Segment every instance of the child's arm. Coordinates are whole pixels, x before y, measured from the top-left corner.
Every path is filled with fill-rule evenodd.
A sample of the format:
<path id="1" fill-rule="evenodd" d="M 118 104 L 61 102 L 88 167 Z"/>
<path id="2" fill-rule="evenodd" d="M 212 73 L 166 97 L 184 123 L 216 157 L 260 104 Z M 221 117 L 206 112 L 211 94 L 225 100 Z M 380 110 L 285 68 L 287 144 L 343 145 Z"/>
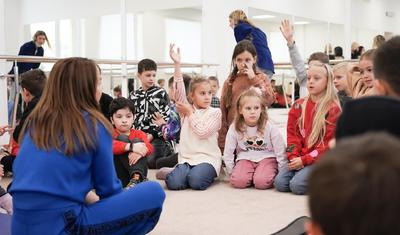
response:
<path id="1" fill-rule="evenodd" d="M 305 64 L 303 60 L 295 43 L 295 41 L 293 37 L 294 33 L 293 24 L 292 26 L 288 20 L 285 20 L 281 22 L 280 30 L 285 39 L 286 39 L 291 61 L 291 63 L 295 71 L 297 79 L 298 79 L 300 85 L 305 85 L 306 80 L 307 76 L 306 71 Z"/>
<path id="2" fill-rule="evenodd" d="M 225 148 L 224 147 L 223 157 L 223 161 L 225 162 L 227 173 L 230 175 L 232 172 L 234 165 L 234 152 L 238 144 L 234 129 L 234 125 L 231 125 L 226 135 Z"/>
<path id="3" fill-rule="evenodd" d="M 209 137 L 213 134 L 217 132 L 221 127 L 221 111 L 218 109 L 212 109 L 212 111 L 210 111 L 208 115 L 200 119 L 193 113 L 188 117 L 189 123 L 194 133 L 201 139 L 205 139 Z"/>
<path id="4" fill-rule="evenodd" d="M 321 155 L 329 149 L 329 141 L 335 136 L 336 124 L 337 120 L 340 115 L 341 111 L 339 107 L 340 106 L 334 105 L 329 111 L 328 116 L 326 122 L 326 133 L 324 137 L 323 142 L 313 149 L 308 153 L 303 156 L 301 156 L 301 160 L 302 160 L 304 166 L 314 164 L 315 160 L 319 159 Z"/>
<path id="5" fill-rule="evenodd" d="M 264 99 L 264 101 L 268 107 L 272 105 L 274 103 L 275 99 L 275 94 L 271 85 L 270 81 L 264 73 L 257 73 L 254 79 L 249 80 L 251 81 L 252 85 L 260 89 L 261 91 L 261 93 Z"/>
<path id="6" fill-rule="evenodd" d="M 271 136 L 271 140 L 274 152 L 275 153 L 279 168 L 280 168 L 286 165 L 287 163 L 286 149 L 285 142 L 281 134 L 278 129 L 275 125 L 270 124 L 271 130 L 270 134 Z"/>
<path id="7" fill-rule="evenodd" d="M 287 147 L 286 151 L 288 160 L 290 161 L 294 158 L 300 156 L 300 153 L 303 146 L 303 138 L 300 133 L 298 129 L 298 119 L 300 118 L 301 112 L 301 100 L 296 102 L 290 110 L 288 115 L 287 132 Z"/>
<path id="8" fill-rule="evenodd" d="M 130 143 L 128 143 L 121 141 L 113 139 L 112 142 L 112 150 L 114 155 L 117 155 L 122 154 L 129 151 L 129 147 Z"/>
<path id="9" fill-rule="evenodd" d="M 176 53 L 174 49 L 175 44 L 170 44 L 170 47 L 169 54 L 174 63 L 174 97 L 176 102 L 178 103 L 182 102 L 183 103 L 188 103 L 186 96 L 186 93 L 182 75 L 181 71 L 181 67 L 180 63 L 181 63 L 180 49 L 178 47 Z"/>
<path id="10" fill-rule="evenodd" d="M 122 190 L 121 186 L 121 182 L 117 178 L 115 170 L 113 166 L 112 138 L 104 126 L 98 123 L 96 128 L 98 137 L 97 139 L 96 148 L 93 154 L 92 167 L 91 166 L 93 185 L 96 190 L 96 193 L 101 199 L 106 198 L 121 192 Z"/>
<path id="11" fill-rule="evenodd" d="M 135 137 L 133 138 L 138 138 L 142 140 L 143 140 L 143 141 L 146 146 L 148 150 L 145 156 L 149 156 L 153 151 L 154 150 L 152 145 L 150 143 L 147 137 L 146 133 L 143 133 L 145 132 L 139 130 L 135 130 Z"/>
<path id="12" fill-rule="evenodd" d="M 222 152 L 224 152 L 224 148 L 226 136 L 226 134 L 228 130 L 227 117 L 228 113 L 228 109 L 226 108 L 225 99 L 225 98 L 227 91 L 228 82 L 229 78 L 224 82 L 221 94 L 220 106 L 221 114 L 221 129 L 219 130 L 218 141 L 219 148 L 220 148 Z"/>

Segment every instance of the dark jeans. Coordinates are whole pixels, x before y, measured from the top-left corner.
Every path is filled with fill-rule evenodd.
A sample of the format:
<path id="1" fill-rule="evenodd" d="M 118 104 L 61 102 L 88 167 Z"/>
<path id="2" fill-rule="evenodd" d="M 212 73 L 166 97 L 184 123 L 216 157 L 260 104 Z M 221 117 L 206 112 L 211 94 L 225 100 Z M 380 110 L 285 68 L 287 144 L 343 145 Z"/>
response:
<path id="1" fill-rule="evenodd" d="M 153 147 L 153 153 L 151 154 L 147 157 L 148 163 L 148 168 L 151 169 L 158 169 L 156 163 L 158 159 L 165 157 L 166 145 L 165 141 L 159 138 L 155 138 L 151 143 Z"/>
<path id="2" fill-rule="evenodd" d="M 156 168 L 159 169 L 163 167 L 174 167 L 178 162 L 178 153 L 173 153 L 169 155 L 168 156 L 157 159 L 156 164 Z"/>
<path id="3" fill-rule="evenodd" d="M 122 154 L 116 155 L 114 155 L 114 164 L 117 175 L 117 176 L 121 181 L 124 188 L 129 182 L 133 175 L 136 173 L 141 175 L 141 179 L 143 179 L 147 177 L 148 168 L 147 167 L 147 162 L 146 158 L 148 157 L 143 157 L 138 160 L 135 164 L 131 165 L 129 165 L 129 157 L 128 159 L 129 152 L 127 152 Z M 116 139 L 123 142 L 130 143 L 131 141 L 129 140 L 128 136 L 124 135 L 119 135 Z M 144 142 L 142 140 L 134 138 L 132 141 L 134 143 Z"/>
<path id="4" fill-rule="evenodd" d="M 217 177 L 217 173 L 212 165 L 208 163 L 203 163 L 193 166 L 192 166 L 187 163 L 178 164 L 172 172 L 167 175 L 165 181 L 168 189 L 173 190 L 181 190 L 185 189 L 189 187 L 195 190 L 205 190 L 214 182 L 214 178 Z"/>
<path id="5" fill-rule="evenodd" d="M 140 174 L 142 179 L 146 178 L 148 170 L 146 157 L 143 157 L 139 159 L 136 163 L 136 164 L 130 166 L 129 164 L 128 153 L 118 155 L 114 155 L 114 164 L 117 175 L 117 177 L 121 180 L 123 187 L 126 187 L 132 177 L 135 173 Z"/>

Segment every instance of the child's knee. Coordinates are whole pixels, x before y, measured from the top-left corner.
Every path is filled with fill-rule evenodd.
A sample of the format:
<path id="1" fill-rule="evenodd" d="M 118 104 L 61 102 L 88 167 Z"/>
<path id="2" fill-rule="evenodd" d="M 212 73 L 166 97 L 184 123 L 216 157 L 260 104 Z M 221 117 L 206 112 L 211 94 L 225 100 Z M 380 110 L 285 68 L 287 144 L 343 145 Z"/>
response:
<path id="1" fill-rule="evenodd" d="M 305 182 L 292 180 L 291 182 L 290 180 L 290 186 L 289 184 L 290 190 L 291 192 L 298 195 L 304 195 L 306 193 L 307 187 L 307 186 Z"/>
<path id="2" fill-rule="evenodd" d="M 195 190 L 204 190 L 206 189 L 212 184 L 213 180 L 213 179 L 209 177 L 193 176 L 189 175 L 188 178 L 188 183 L 190 187 L 191 188 Z"/>
<path id="3" fill-rule="evenodd" d="M 274 176 L 270 177 L 254 177 L 253 181 L 254 185 L 255 188 L 260 189 L 265 189 L 272 188 L 274 183 Z"/>
<path id="4" fill-rule="evenodd" d="M 248 177 L 243 176 L 233 175 L 230 179 L 230 183 L 232 187 L 236 188 L 240 188 L 241 189 L 249 187 L 251 185 L 251 181 L 252 179 Z"/>
<path id="5" fill-rule="evenodd" d="M 283 192 L 287 192 L 290 191 L 289 185 L 289 181 L 284 177 L 282 177 L 278 174 L 276 178 L 275 177 L 274 182 L 273 184 L 277 191 Z"/>
<path id="6" fill-rule="evenodd" d="M 186 179 L 182 179 L 182 178 L 177 176 L 170 173 L 170 174 L 167 175 L 166 178 L 165 182 L 168 189 L 173 190 L 182 190 L 187 188 L 187 184 Z"/>

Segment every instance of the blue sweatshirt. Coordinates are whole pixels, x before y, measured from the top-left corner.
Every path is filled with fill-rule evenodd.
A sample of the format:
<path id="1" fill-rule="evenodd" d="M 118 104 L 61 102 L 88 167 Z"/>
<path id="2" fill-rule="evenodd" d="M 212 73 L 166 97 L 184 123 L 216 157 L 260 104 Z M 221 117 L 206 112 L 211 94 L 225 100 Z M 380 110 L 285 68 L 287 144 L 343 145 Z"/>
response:
<path id="1" fill-rule="evenodd" d="M 33 210 L 56 209 L 71 206 L 78 206 L 84 203 L 86 194 L 92 189 L 96 189 L 96 193 L 103 199 L 116 194 L 122 191 L 121 183 L 117 177 L 114 168 L 112 148 L 112 139 L 111 135 L 102 124 L 97 123 L 96 134 L 97 138 L 95 149 L 70 156 L 67 156 L 62 152 L 52 149 L 45 151 L 37 148 L 32 141 L 29 134 L 25 134 L 19 153 L 14 162 L 13 169 L 14 176 L 12 185 L 10 191 L 13 197 L 14 207 L 18 209 Z M 89 130 L 93 130 L 88 114 L 84 114 Z"/>
<path id="2" fill-rule="evenodd" d="M 18 55 L 25 56 L 43 56 L 44 54 L 44 49 L 41 47 L 37 47 L 35 42 L 34 41 L 31 41 L 27 42 L 21 46 Z M 18 73 L 21 74 L 32 69 L 37 69 L 40 65 L 40 63 L 29 63 L 19 62 L 17 63 L 18 69 Z M 8 73 L 13 74 L 14 74 L 14 72 L 13 67 L 10 72 Z M 14 68 L 15 63 L 14 62 L 13 66 Z"/>
<path id="3" fill-rule="evenodd" d="M 254 27 L 247 23 L 243 22 L 239 22 L 234 29 L 234 34 L 237 43 L 245 39 L 252 41 L 252 42 L 256 49 L 258 61 L 257 62 L 257 66 L 262 69 L 270 71 L 274 73 L 274 66 L 270 50 L 268 46 L 267 38 L 264 32 L 263 32 L 258 28 Z"/>

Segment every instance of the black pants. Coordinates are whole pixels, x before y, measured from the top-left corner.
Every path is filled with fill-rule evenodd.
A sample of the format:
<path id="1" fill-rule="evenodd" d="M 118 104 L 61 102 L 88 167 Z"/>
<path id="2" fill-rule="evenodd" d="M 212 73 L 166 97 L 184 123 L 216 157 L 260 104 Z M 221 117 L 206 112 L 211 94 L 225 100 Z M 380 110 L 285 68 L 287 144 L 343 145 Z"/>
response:
<path id="1" fill-rule="evenodd" d="M 169 155 L 168 156 L 157 159 L 156 164 L 157 169 L 159 169 L 163 167 L 174 167 L 178 162 L 178 153 L 173 153 Z"/>
<path id="2" fill-rule="evenodd" d="M 166 145 L 165 141 L 159 138 L 155 138 L 157 139 L 153 139 L 153 140 L 151 143 L 154 149 L 152 154 L 147 157 L 149 170 L 150 169 L 158 169 L 156 163 L 158 159 L 165 157 L 166 153 Z"/>
<path id="3" fill-rule="evenodd" d="M 117 175 L 117 176 L 121 181 L 124 188 L 129 182 L 132 177 L 134 173 L 140 174 L 142 179 L 146 178 L 148 170 L 147 165 L 147 161 L 146 157 L 143 157 L 139 159 L 136 163 L 136 164 L 130 166 L 129 164 L 128 153 L 118 155 L 114 155 L 114 164 Z"/>
<path id="4" fill-rule="evenodd" d="M 4 172 L 12 172 L 12 168 L 14 160 L 15 160 L 15 156 L 11 155 L 6 155 L 8 156 L 5 156 L 1 159 L 0 164 L 2 164 L 4 167 Z"/>
<path id="5" fill-rule="evenodd" d="M 117 176 L 121 181 L 124 188 L 127 184 L 128 184 L 130 180 L 135 173 L 140 174 L 142 180 L 143 179 L 147 177 L 147 172 L 148 170 L 146 157 L 143 157 L 138 160 L 135 164 L 131 165 L 129 165 L 129 157 L 128 159 L 129 152 L 126 152 L 126 153 L 118 155 L 114 155 L 114 165 L 116 170 Z M 127 143 L 135 143 L 144 142 L 140 139 L 136 138 L 131 141 L 129 140 L 128 136 L 124 135 L 118 135 L 116 139 Z"/>

